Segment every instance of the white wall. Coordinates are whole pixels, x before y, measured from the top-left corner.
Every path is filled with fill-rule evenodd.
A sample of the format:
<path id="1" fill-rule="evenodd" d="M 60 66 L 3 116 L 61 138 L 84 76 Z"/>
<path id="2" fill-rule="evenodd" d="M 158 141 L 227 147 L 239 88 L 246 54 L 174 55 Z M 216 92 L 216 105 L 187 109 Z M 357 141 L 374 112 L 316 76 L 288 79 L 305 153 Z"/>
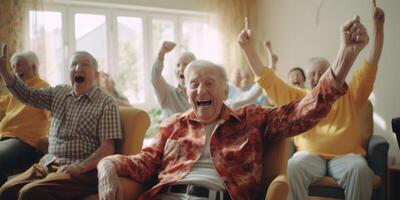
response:
<path id="1" fill-rule="evenodd" d="M 339 27 L 348 19 L 356 15 L 360 16 L 362 21 L 366 26 L 370 35 L 372 28 L 371 5 L 372 0 L 267 0 L 258 0 L 259 22 L 262 38 L 271 40 L 274 49 L 279 56 L 278 69 L 278 74 L 285 79 L 287 78 L 287 73 L 290 68 L 305 64 L 308 58 L 315 56 L 322 56 L 327 58 L 331 61 L 335 58 L 339 43 Z M 391 118 L 400 116 L 400 80 L 396 79 L 400 74 L 400 26 L 398 22 L 400 18 L 400 0 L 377 0 L 377 4 L 386 12 L 385 33 L 385 43 L 377 77 L 373 93 L 375 97 L 375 101 L 373 101 L 375 114 L 374 118 L 375 124 L 374 123 L 375 134 L 382 135 L 389 141 L 390 145 L 389 153 L 391 158 L 395 157 L 397 163 L 400 163 L 400 152 L 394 135 L 391 130 Z M 353 73 L 355 68 L 360 64 L 367 55 L 370 45 L 368 45 L 358 58 L 351 73 Z M 324 1 L 321 10 L 319 24 L 316 23 L 318 6 Z"/>

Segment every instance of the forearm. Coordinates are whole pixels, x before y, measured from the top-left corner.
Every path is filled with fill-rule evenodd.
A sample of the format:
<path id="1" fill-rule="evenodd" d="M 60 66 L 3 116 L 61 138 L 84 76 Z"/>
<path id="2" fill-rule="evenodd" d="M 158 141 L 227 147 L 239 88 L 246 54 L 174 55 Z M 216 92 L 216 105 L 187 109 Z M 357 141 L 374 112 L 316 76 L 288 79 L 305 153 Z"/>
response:
<path id="1" fill-rule="evenodd" d="M 334 76 L 337 82 L 342 85 L 345 81 L 346 77 L 352 66 L 357 56 L 350 53 L 347 53 L 345 49 L 341 48 L 340 48 L 335 60 L 332 65 L 331 68 Z"/>
<path id="2" fill-rule="evenodd" d="M 377 66 L 379 62 L 381 54 L 383 48 L 384 38 L 384 34 L 383 30 L 375 30 L 373 34 L 373 39 L 371 47 L 367 60 L 370 65 Z"/>
<path id="3" fill-rule="evenodd" d="M 29 104 L 30 105 L 37 108 L 50 110 L 52 100 L 51 95 L 51 90 L 50 88 L 42 89 L 31 88 L 29 87 L 19 79 L 18 78 L 14 78 L 14 83 L 8 87 L 11 93 L 20 101 L 25 104 Z"/>
<path id="4" fill-rule="evenodd" d="M 247 59 L 250 66 L 251 71 L 257 76 L 261 76 L 262 73 L 264 69 L 264 65 L 263 64 L 258 56 L 258 55 L 253 47 L 247 47 L 249 48 L 245 48 L 244 51 Z"/>
<path id="5" fill-rule="evenodd" d="M 14 85 L 15 83 L 15 74 L 10 72 L 9 70 L 5 69 L 6 70 L 2 71 L 2 75 L 1 73 L 3 79 L 6 84 L 7 87 L 10 87 Z"/>
<path id="6" fill-rule="evenodd" d="M 81 170 L 82 173 L 87 172 L 95 168 L 100 160 L 107 156 L 114 154 L 115 150 L 114 145 L 114 141 L 112 140 L 105 140 L 101 142 L 103 143 L 102 144 L 90 157 L 78 164 L 78 166 Z"/>

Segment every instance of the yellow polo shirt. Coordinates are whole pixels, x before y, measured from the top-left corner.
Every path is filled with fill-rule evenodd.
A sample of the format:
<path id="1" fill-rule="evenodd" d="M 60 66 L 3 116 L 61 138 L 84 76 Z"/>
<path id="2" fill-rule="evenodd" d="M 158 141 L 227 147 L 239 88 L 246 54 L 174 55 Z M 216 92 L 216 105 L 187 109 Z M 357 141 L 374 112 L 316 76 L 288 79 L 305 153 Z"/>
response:
<path id="1" fill-rule="evenodd" d="M 4 113 L 4 117 L 0 120 L 0 137 L 15 137 L 37 148 L 37 140 L 43 136 L 47 136 L 48 132 L 49 125 L 50 119 L 50 113 L 45 110 L 35 108 L 22 103 L 15 98 L 13 94 L 9 93 L 10 94 L 0 97 L 0 112 Z M 40 88 L 49 87 L 49 84 L 37 76 L 35 76 L 25 82 L 26 85 L 33 88 Z"/>
<path id="2" fill-rule="evenodd" d="M 355 153 L 365 156 L 366 152 L 362 145 L 361 132 L 359 126 L 362 126 L 357 119 L 362 106 L 367 102 L 368 98 L 372 91 L 377 71 L 377 66 L 372 66 L 365 61 L 359 69 L 354 74 L 350 82 L 348 92 L 334 103 L 331 110 L 328 115 L 319 122 L 315 127 L 304 133 L 294 137 L 295 144 L 298 150 L 304 150 L 315 153 L 327 159 L 337 156 L 349 153 Z M 269 68 L 265 68 L 264 72 L 260 77 L 256 77 L 256 80 L 264 90 L 269 98 L 278 106 L 282 106 L 305 96 L 310 90 L 295 88 L 288 85 L 273 73 Z"/>

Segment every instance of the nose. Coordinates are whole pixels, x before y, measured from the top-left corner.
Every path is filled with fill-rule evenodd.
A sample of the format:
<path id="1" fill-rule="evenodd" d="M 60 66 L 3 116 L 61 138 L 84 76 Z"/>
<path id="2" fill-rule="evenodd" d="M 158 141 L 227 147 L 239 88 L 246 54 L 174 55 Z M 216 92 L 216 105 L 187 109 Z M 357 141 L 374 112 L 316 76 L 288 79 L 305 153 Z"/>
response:
<path id="1" fill-rule="evenodd" d="M 206 92 L 206 88 L 205 84 L 200 84 L 197 89 L 197 93 L 200 94 L 205 93 Z"/>

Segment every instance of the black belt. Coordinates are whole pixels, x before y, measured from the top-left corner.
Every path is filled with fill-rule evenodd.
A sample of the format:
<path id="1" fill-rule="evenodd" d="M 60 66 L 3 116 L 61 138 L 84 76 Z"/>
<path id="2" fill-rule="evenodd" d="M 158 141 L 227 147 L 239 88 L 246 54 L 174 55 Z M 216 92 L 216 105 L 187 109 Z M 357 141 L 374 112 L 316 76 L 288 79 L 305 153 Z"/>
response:
<path id="1" fill-rule="evenodd" d="M 160 192 L 161 193 L 167 193 L 169 188 L 169 192 L 174 193 L 182 193 L 187 194 L 192 196 L 208 198 L 209 196 L 209 189 L 205 187 L 192 185 L 170 185 L 172 186 L 167 186 L 163 188 Z M 231 200 L 230 196 L 229 195 L 226 191 L 218 191 L 216 195 L 216 200 Z M 220 198 L 220 193 L 223 193 L 223 199 Z"/>

